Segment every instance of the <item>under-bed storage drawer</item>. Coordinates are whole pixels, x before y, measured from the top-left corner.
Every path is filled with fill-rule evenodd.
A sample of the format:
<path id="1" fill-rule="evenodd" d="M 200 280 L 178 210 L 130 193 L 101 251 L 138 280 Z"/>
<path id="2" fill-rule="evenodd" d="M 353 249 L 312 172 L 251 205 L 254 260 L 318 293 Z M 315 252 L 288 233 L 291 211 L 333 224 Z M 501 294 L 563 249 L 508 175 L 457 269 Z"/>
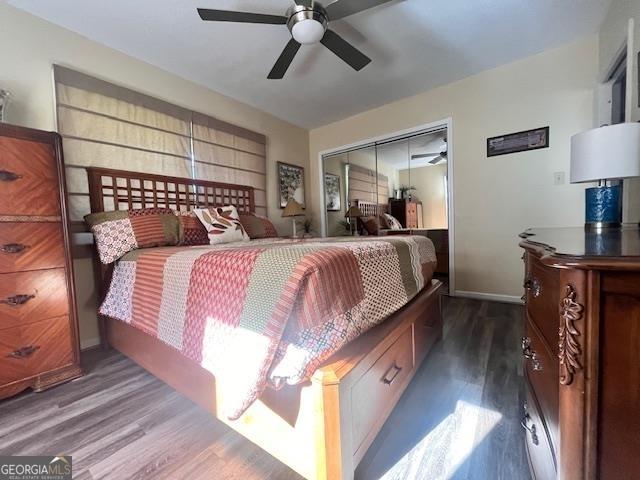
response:
<path id="1" fill-rule="evenodd" d="M 353 433 L 353 447 L 354 455 L 359 456 L 361 447 L 368 446 L 367 438 L 373 433 L 378 431 L 378 427 L 384 422 L 404 389 L 405 384 L 413 369 L 413 340 L 412 329 L 409 325 L 398 338 L 375 362 L 367 372 L 362 375 L 354 385 L 351 392 Z"/>
<path id="2" fill-rule="evenodd" d="M 73 360 L 69 316 L 62 316 L 57 318 L 6 329 L 0 331 L 0 384 L 6 384 L 40 374 L 71 364 Z"/>

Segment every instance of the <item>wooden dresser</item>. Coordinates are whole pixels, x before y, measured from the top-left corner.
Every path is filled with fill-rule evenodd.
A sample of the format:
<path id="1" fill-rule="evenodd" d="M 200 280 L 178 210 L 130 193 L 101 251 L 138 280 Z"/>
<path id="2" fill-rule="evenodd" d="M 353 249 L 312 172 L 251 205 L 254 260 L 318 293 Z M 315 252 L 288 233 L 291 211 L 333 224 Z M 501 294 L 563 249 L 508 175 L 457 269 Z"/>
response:
<path id="1" fill-rule="evenodd" d="M 37 391 L 76 377 L 80 376 L 78 328 L 74 291 L 61 143 L 59 134 L 0 124 L 0 398 L 8 397 L 30 387 Z"/>
<path id="2" fill-rule="evenodd" d="M 586 232 L 581 228 L 530 229 L 521 235 L 525 266 L 526 336 L 522 341 L 525 381 L 525 401 L 522 424 L 526 431 L 526 445 L 534 480 L 577 479 L 619 480 L 640 478 L 640 229 L 630 228 L 598 234 Z"/>
<path id="3" fill-rule="evenodd" d="M 423 227 L 422 220 L 422 203 L 418 201 L 413 201 L 406 199 L 390 199 L 389 204 L 390 214 L 398 220 L 404 228 L 418 229 Z"/>

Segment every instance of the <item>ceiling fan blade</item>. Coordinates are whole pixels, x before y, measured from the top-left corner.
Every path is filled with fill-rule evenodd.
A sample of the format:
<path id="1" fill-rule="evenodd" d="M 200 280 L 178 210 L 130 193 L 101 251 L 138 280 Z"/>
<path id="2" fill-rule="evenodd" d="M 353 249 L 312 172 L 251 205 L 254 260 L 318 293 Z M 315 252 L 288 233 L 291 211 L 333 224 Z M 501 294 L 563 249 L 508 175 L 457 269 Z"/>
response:
<path id="1" fill-rule="evenodd" d="M 269 74 L 267 79 L 282 79 L 293 60 L 301 45 L 301 44 L 292 38 L 287 44 Z"/>
<path id="2" fill-rule="evenodd" d="M 234 22 L 244 23 L 267 24 L 286 24 L 287 20 L 285 16 L 263 14 L 243 12 L 198 8 L 197 10 L 199 15 L 202 20 L 209 21 Z"/>
<path id="3" fill-rule="evenodd" d="M 419 159 L 437 156 L 441 155 L 441 153 L 427 153 L 423 154 L 416 154 L 411 156 L 411 159 Z"/>
<path id="4" fill-rule="evenodd" d="M 438 164 L 439 162 L 443 160 L 444 157 L 440 154 L 433 159 L 428 162 L 429 164 L 434 165 Z"/>
<path id="5" fill-rule="evenodd" d="M 337 0 L 325 7 L 329 20 L 337 20 L 356 13 L 387 3 L 392 0 Z"/>
<path id="6" fill-rule="evenodd" d="M 332 30 L 327 30 L 321 40 L 322 44 L 357 71 L 359 71 L 371 62 L 371 59 L 354 47 Z"/>

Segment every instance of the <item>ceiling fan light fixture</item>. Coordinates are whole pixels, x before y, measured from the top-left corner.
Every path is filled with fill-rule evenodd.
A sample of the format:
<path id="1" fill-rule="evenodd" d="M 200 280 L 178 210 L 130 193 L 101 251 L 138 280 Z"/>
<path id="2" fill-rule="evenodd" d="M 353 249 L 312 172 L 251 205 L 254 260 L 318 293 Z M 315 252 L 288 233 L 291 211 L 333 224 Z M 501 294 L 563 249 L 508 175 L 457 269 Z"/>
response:
<path id="1" fill-rule="evenodd" d="M 320 22 L 314 19 L 305 19 L 296 23 L 292 26 L 291 33 L 294 39 L 298 42 L 305 45 L 317 43 L 323 38 L 325 31 L 325 26 Z"/>

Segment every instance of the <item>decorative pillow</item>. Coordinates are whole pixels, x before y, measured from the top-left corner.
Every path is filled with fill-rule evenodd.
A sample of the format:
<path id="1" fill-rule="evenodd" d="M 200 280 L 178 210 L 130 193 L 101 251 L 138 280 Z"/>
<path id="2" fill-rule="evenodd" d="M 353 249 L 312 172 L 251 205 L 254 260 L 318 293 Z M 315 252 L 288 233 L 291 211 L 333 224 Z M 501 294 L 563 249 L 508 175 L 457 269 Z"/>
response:
<path id="1" fill-rule="evenodd" d="M 272 238 L 278 237 L 277 231 L 271 221 L 265 217 L 260 216 L 253 214 L 240 214 L 239 217 L 240 222 L 251 239 Z"/>
<path id="2" fill-rule="evenodd" d="M 402 225 L 401 224 L 396 218 L 389 214 L 385 213 L 384 216 L 390 229 L 394 230 L 398 230 L 403 229 Z"/>
<path id="3" fill-rule="evenodd" d="M 237 210 L 234 206 L 219 207 L 199 209 L 193 211 L 204 226 L 208 233 L 209 241 L 210 245 L 249 240 L 249 237 L 241 224 Z"/>
<path id="4" fill-rule="evenodd" d="M 390 229 L 390 227 L 384 214 L 382 214 L 378 216 L 379 226 L 380 224 L 380 229 Z"/>
<path id="5" fill-rule="evenodd" d="M 360 219 L 364 228 L 369 235 L 378 235 L 379 227 L 378 221 L 376 217 L 371 216 L 369 217 L 365 217 Z"/>
<path id="6" fill-rule="evenodd" d="M 86 223 L 92 231 L 101 262 L 105 264 L 110 264 L 134 249 L 159 246 L 177 245 L 179 241 L 179 223 L 177 217 L 173 214 L 171 209 L 161 208 L 148 208 L 144 209 L 115 211 L 90 214 L 84 217 Z"/>
<path id="7" fill-rule="evenodd" d="M 209 239 L 207 231 L 197 216 L 193 211 L 178 211 L 174 210 L 173 212 L 178 218 L 180 229 L 180 240 L 179 245 L 183 246 L 204 245 L 209 245 Z"/>

